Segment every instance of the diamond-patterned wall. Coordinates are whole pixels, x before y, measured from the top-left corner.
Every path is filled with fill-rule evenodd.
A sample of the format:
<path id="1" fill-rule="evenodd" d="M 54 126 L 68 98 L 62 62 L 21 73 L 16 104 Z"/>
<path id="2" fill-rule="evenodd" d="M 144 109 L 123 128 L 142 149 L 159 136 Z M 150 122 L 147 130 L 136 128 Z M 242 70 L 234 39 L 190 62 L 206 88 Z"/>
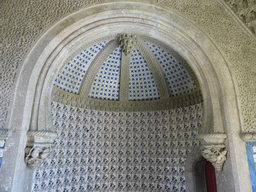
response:
<path id="1" fill-rule="evenodd" d="M 33 190 L 42 192 L 45 191 L 102 191 L 186 191 L 185 178 L 185 165 L 186 157 L 194 146 L 199 144 L 196 138 L 197 132 L 202 122 L 202 104 L 198 104 L 188 107 L 162 111 L 148 112 L 109 112 L 89 110 L 72 107 L 53 102 L 52 109 L 54 124 L 57 130 L 58 136 L 55 142 L 54 152 L 51 157 L 34 172 L 34 179 Z"/>

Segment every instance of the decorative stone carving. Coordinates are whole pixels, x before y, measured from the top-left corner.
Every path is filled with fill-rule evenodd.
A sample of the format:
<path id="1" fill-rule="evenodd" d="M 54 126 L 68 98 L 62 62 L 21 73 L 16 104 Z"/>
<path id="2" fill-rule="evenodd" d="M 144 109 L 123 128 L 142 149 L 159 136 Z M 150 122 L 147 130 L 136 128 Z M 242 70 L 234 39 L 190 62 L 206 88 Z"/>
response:
<path id="1" fill-rule="evenodd" d="M 226 146 L 223 144 L 219 145 L 205 145 L 201 147 L 201 153 L 204 158 L 211 162 L 217 171 L 222 171 L 223 167 L 224 164 L 226 160 L 226 155 L 227 153 Z"/>
<path id="2" fill-rule="evenodd" d="M 131 55 L 134 49 L 134 47 L 137 41 L 137 36 L 135 35 L 126 34 L 122 34 L 119 39 L 120 44 L 123 52 L 124 52 L 126 56 Z"/>
<path id="3" fill-rule="evenodd" d="M 25 150 L 25 163 L 26 163 L 28 167 L 33 168 L 37 167 L 42 163 L 43 163 L 46 158 L 50 156 L 51 152 L 51 148 L 40 147 L 38 146 L 36 147 L 27 147 Z"/>
<path id="4" fill-rule="evenodd" d="M 247 24 L 249 28 L 253 31 L 254 31 L 255 34 L 256 32 L 256 20 L 248 22 L 248 24 Z"/>
<path id="5" fill-rule="evenodd" d="M 202 102 L 202 97 L 201 90 L 198 90 L 191 92 L 187 95 L 181 95 L 176 97 L 172 97 L 165 99 L 156 100 L 142 101 L 119 101 L 103 100 L 84 97 L 83 95 L 77 95 L 67 92 L 53 86 L 52 99 L 53 101 L 61 103 L 65 105 L 70 105 L 74 107 L 79 107 L 88 109 L 92 109 L 106 111 L 140 111 L 151 110 L 149 111 L 158 110 L 162 110 L 185 107 L 196 104 Z"/>
<path id="6" fill-rule="evenodd" d="M 256 141 L 256 133 L 242 133 L 241 135 L 242 139 L 246 142 L 252 141 Z"/>
<path id="7" fill-rule="evenodd" d="M 220 144 L 224 143 L 224 141 L 226 138 L 226 134 L 222 133 L 223 134 L 219 133 L 214 133 L 212 134 L 200 134 L 199 133 L 198 138 L 204 146 L 206 144 L 209 144 L 207 145 L 212 144 Z"/>
<path id="8" fill-rule="evenodd" d="M 41 131 L 28 131 L 27 134 L 27 146 L 25 150 L 25 162 L 29 168 L 34 168 L 38 166 L 42 163 L 43 163 L 46 158 L 51 154 L 51 147 L 54 140 L 55 139 L 57 138 L 57 133 L 53 132 Z"/>
<path id="9" fill-rule="evenodd" d="M 248 27 L 254 35 L 255 34 L 256 34 L 255 28 L 256 16 L 256 5 L 254 1 L 249 1 L 249 2 L 242 0 L 225 0 L 226 2 L 231 8 Z"/>

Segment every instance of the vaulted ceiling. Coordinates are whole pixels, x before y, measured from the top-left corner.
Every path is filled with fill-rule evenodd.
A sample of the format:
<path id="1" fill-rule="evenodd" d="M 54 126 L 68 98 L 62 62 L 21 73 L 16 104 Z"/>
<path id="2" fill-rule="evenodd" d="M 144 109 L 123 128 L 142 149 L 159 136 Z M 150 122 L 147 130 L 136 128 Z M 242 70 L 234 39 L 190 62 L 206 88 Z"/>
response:
<path id="1" fill-rule="evenodd" d="M 72 94 L 79 95 L 80 97 L 100 100 L 123 101 L 147 101 L 154 100 L 169 99 L 183 95 L 188 95 L 192 92 L 200 89 L 192 70 L 189 68 L 187 63 L 174 51 L 162 43 L 150 38 L 140 37 L 133 35 L 129 35 L 125 34 L 123 38 L 110 39 L 98 42 L 91 46 L 85 48 L 68 62 L 64 64 L 62 68 L 57 75 L 54 83 L 55 87 Z"/>

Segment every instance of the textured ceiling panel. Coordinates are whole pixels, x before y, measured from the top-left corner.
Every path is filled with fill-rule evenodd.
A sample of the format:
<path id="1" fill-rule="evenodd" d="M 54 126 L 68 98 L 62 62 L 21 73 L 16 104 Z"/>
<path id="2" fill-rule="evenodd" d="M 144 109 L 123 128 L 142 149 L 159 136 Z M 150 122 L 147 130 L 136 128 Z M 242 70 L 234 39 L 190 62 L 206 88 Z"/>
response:
<path id="1" fill-rule="evenodd" d="M 177 96 L 186 93 L 195 89 L 195 85 L 193 81 L 186 70 L 182 65 L 181 63 L 177 61 L 174 57 L 167 52 L 161 48 L 151 43 L 147 42 L 146 43 L 149 48 L 157 59 L 163 70 L 167 81 L 169 86 L 170 92 L 172 96 Z"/>
<path id="2" fill-rule="evenodd" d="M 146 100 L 159 99 L 159 94 L 153 75 L 148 66 L 144 58 L 138 50 L 139 49 L 135 49 L 131 57 L 130 64 L 130 72 L 129 93 L 129 100 Z"/>
<path id="3" fill-rule="evenodd" d="M 119 76 L 121 57 L 121 50 L 120 46 L 114 50 L 106 60 L 103 64 L 96 76 L 90 91 L 89 97 L 98 99 L 113 100 L 118 100 L 119 96 Z"/>
<path id="4" fill-rule="evenodd" d="M 54 85 L 59 88 L 71 93 L 78 94 L 79 89 L 83 78 L 86 72 L 92 61 L 102 48 L 106 45 L 107 41 L 106 41 L 99 43 L 92 46 L 84 50 L 73 58 L 67 64 L 57 76 L 55 80 Z"/>

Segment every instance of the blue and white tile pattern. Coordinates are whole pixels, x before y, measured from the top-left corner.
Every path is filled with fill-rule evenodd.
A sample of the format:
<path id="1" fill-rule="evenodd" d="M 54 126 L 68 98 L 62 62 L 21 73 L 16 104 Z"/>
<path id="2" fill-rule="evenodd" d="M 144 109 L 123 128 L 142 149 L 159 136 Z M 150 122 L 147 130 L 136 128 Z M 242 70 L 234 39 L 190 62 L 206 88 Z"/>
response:
<path id="1" fill-rule="evenodd" d="M 55 80 L 54 85 L 59 88 L 71 93 L 78 94 L 82 81 L 88 68 L 95 57 L 108 41 L 103 41 L 86 49 L 68 62 L 64 69 L 60 72 Z M 136 48 L 131 56 L 130 65 L 129 94 L 129 100 L 145 100 L 160 99 L 159 94 L 155 80 L 143 56 Z M 119 45 L 111 54 L 103 64 L 96 76 L 90 91 L 89 97 L 98 99 L 111 100 L 118 100 L 119 94 L 119 75 L 120 77 L 121 50 Z M 184 67 L 171 55 L 163 49 L 149 42 L 145 42 L 156 58 L 162 68 L 169 86 L 169 91 L 171 96 L 177 96 L 191 91 L 196 88 L 195 84 Z"/>
<path id="2" fill-rule="evenodd" d="M 186 93 L 195 89 L 195 85 L 193 81 L 184 67 L 171 55 L 163 49 L 149 42 L 146 42 L 149 48 L 157 59 L 164 72 L 167 81 L 169 86 L 170 92 L 172 96 L 177 96 Z"/>
<path id="3" fill-rule="evenodd" d="M 248 162 L 250 175 L 252 187 L 252 191 L 255 192 L 256 192 L 256 142 L 246 142 L 246 146 Z"/>
<path id="4" fill-rule="evenodd" d="M 47 192 L 52 191 L 70 192 L 87 191 L 141 191 L 177 191 L 182 192 L 186 191 L 185 180 L 185 163 L 187 155 L 198 142 L 196 139 L 197 132 L 202 122 L 202 103 L 188 107 L 169 110 L 150 112 L 109 112 L 89 110 L 79 108 L 75 108 L 56 103 L 52 103 L 53 111 L 52 110 L 54 124 L 58 133 L 58 137 L 54 143 L 55 145 L 52 157 L 34 171 L 33 186 L 33 191 Z"/>
<path id="5" fill-rule="evenodd" d="M 114 50 L 106 60 L 103 64 L 96 76 L 91 88 L 90 92 L 89 97 L 98 99 L 111 100 L 118 100 L 119 94 L 119 80 L 121 56 L 121 50 L 120 46 Z"/>
<path id="6" fill-rule="evenodd" d="M 59 88 L 71 93 L 78 94 L 80 86 L 81 86 L 82 79 L 83 79 L 88 68 L 95 57 L 100 50 L 105 46 L 108 41 L 104 41 L 104 42 L 99 43 L 92 46 L 84 50 L 79 54 L 69 61 L 62 71 L 58 74 L 56 79 L 55 80 L 54 85 Z"/>
<path id="7" fill-rule="evenodd" d="M 148 66 L 147 63 L 144 58 L 141 54 L 138 49 L 135 49 L 131 57 L 130 64 L 130 70 L 129 91 L 129 100 L 146 100 L 159 99 L 159 93 L 153 75 Z"/>
<path id="8" fill-rule="evenodd" d="M 0 167 L 1 167 L 3 155 L 5 144 L 5 140 L 0 140 Z"/>

